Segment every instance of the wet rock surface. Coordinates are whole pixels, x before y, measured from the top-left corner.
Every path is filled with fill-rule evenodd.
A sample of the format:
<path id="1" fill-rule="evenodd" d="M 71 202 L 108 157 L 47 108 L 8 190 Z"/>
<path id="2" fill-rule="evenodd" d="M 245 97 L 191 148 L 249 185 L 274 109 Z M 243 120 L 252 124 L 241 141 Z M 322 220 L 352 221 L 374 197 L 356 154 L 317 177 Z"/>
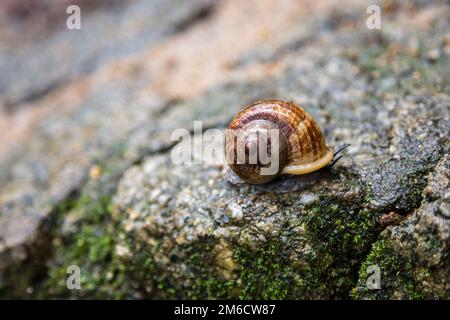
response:
<path id="1" fill-rule="evenodd" d="M 75 65 L 52 69 L 40 82 L 25 80 L 27 74 L 36 74 L 51 61 L 68 61 L 57 49 L 67 41 L 66 31 L 53 31 L 46 41 L 23 45 L 22 56 L 11 58 L 28 62 L 16 69 L 6 48 L 0 52 L 0 68 L 11 71 L 2 73 L 0 88 L 4 119 L 0 121 L 8 136 L 0 146 L 0 295 L 6 297 L 194 298 L 450 298 L 448 202 L 450 107 L 449 97 L 450 9 L 445 2 L 391 2 L 383 4 L 383 30 L 368 30 L 365 25 L 367 3 L 357 1 L 342 9 L 338 1 L 290 3 L 274 12 L 272 2 L 196 1 L 187 7 L 174 1 L 137 2 L 120 11 L 96 9 L 83 27 L 100 31 L 103 19 L 140 25 L 122 41 L 115 36 L 81 45 L 74 39 L 70 50 L 82 52 Z M 221 165 L 174 164 L 170 157 L 176 142 L 171 140 L 172 131 L 182 127 L 192 132 L 194 121 L 203 121 L 203 129 L 223 129 L 244 104 L 263 98 L 279 98 L 298 102 L 318 120 L 330 145 L 351 144 L 341 160 L 312 185 L 298 189 L 305 177 L 282 177 L 262 188 L 243 184 L 234 186 L 227 182 L 227 166 Z M 82 269 L 82 291 L 69 291 L 66 286 L 66 267 L 75 264 Z M 381 269 L 381 289 L 369 290 L 366 285 L 371 264 Z M 84 71 L 91 56 L 97 58 L 94 68 Z M 26 60 L 45 44 L 46 52 Z M 46 94 L 26 99 L 49 86 Z M 236 43 L 236 30 L 246 36 Z M 160 9 L 140 10 L 139 5 Z M 17 129 L 18 123 L 26 124 L 26 129 Z M 37 69 L 26 67 L 31 62 Z"/>
<path id="2" fill-rule="evenodd" d="M 400 299 L 415 298 L 435 299 L 449 296 L 450 288 L 448 280 L 450 276 L 450 270 L 448 264 L 449 229 L 450 221 L 448 216 L 449 208 L 449 185 L 450 163 L 448 154 L 439 161 L 433 172 L 429 173 L 427 185 L 423 192 L 423 199 L 419 208 L 399 225 L 389 227 L 381 233 L 377 242 L 373 245 L 370 253 L 361 268 L 358 286 L 351 292 L 355 298 L 379 298 L 383 299 L 392 298 Z M 368 290 L 365 284 L 368 276 L 366 271 L 369 265 L 379 265 L 382 272 L 381 277 L 384 290 Z"/>

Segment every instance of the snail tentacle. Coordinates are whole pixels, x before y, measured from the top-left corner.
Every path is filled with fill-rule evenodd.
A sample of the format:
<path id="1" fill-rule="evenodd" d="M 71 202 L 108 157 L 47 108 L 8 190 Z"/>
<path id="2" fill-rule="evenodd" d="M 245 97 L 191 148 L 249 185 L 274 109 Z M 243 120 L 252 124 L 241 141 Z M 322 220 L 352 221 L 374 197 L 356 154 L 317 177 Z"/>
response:
<path id="1" fill-rule="evenodd" d="M 343 157 L 343 155 L 339 155 L 337 158 L 333 159 L 333 160 L 329 165 L 328 167 L 331 168 Z"/>
<path id="2" fill-rule="evenodd" d="M 335 151 L 333 156 L 335 157 L 338 154 L 350 146 L 352 144 L 345 144 L 341 146 Z"/>
<path id="3" fill-rule="evenodd" d="M 341 153 L 337 158 L 336 156 L 350 146 L 350 144 L 345 144 L 341 146 L 340 146 L 334 154 L 333 156 L 333 160 L 329 165 L 328 167 L 331 168 L 344 156 Z"/>

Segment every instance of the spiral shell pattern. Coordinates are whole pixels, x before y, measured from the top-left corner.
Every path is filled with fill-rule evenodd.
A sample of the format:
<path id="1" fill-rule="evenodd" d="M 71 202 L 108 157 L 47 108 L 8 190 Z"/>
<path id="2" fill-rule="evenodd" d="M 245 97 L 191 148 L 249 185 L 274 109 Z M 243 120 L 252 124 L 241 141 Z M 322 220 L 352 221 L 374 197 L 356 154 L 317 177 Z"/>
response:
<path id="1" fill-rule="evenodd" d="M 291 102 L 273 99 L 259 101 L 241 110 L 229 125 L 229 129 L 236 129 L 243 128 L 251 122 L 257 120 L 265 120 L 271 122 L 280 132 L 286 139 L 288 143 L 288 149 L 287 164 L 282 173 L 299 174 L 303 174 L 317 170 L 329 163 L 333 159 L 332 150 L 328 148 L 325 140 L 320 128 L 312 116 L 299 106 Z"/>

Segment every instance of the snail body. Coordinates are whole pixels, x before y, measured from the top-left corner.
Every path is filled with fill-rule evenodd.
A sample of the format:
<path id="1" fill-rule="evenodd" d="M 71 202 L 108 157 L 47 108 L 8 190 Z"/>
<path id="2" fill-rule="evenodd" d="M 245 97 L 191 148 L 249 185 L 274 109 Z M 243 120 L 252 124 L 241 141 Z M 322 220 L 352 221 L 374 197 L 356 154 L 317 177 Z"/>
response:
<path id="1" fill-rule="evenodd" d="M 225 145 L 226 158 L 231 170 L 245 181 L 254 184 L 261 184 L 269 182 L 281 174 L 303 175 L 316 171 L 326 166 L 332 161 L 334 156 L 332 148 L 328 147 L 319 126 L 310 114 L 294 103 L 281 100 L 271 99 L 256 102 L 242 109 L 231 122 L 228 127 Z M 245 160 L 250 159 L 252 152 L 259 152 L 263 147 L 271 159 L 278 162 L 278 167 L 276 171 L 269 174 L 263 174 L 263 170 L 272 164 L 259 160 L 254 163 L 237 161 L 239 148 L 245 151 Z M 267 143 L 261 147 L 261 140 L 256 139 L 261 136 L 267 137 Z M 270 134 L 274 130 L 279 133 L 276 140 Z"/>

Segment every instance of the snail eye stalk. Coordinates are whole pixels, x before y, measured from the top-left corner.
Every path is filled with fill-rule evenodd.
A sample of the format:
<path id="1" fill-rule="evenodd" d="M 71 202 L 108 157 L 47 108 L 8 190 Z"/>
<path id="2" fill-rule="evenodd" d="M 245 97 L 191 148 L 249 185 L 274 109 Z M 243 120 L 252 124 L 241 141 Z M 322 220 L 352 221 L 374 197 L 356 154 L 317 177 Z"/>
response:
<path id="1" fill-rule="evenodd" d="M 341 146 L 334 152 L 333 159 L 333 160 L 328 167 L 331 168 L 344 156 L 342 154 L 338 155 L 344 150 L 350 146 L 350 144 L 345 144 Z"/>
<path id="2" fill-rule="evenodd" d="M 345 144 L 341 146 L 335 151 L 333 156 L 336 157 L 336 155 L 337 155 L 350 146 L 352 144 Z"/>

